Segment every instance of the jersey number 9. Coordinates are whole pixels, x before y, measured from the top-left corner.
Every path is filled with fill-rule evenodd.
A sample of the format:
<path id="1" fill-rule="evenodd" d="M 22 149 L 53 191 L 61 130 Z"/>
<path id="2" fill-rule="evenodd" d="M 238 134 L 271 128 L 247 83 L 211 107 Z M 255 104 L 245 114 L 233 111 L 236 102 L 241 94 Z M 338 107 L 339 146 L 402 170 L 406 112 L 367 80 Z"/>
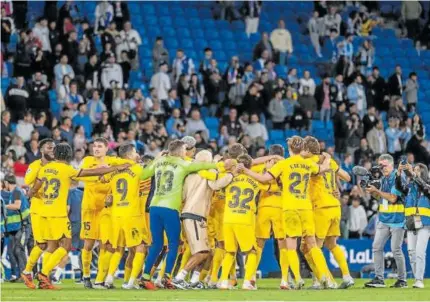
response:
<path id="1" fill-rule="evenodd" d="M 118 179 L 116 185 L 116 191 L 121 194 L 121 198 L 120 201 L 122 201 L 126 198 L 128 190 L 128 184 L 126 179 L 120 178 L 122 179 Z"/>
<path id="2" fill-rule="evenodd" d="M 236 208 L 238 207 L 242 209 L 249 210 L 250 210 L 250 206 L 247 204 L 250 202 L 254 199 L 254 192 L 252 189 L 246 188 L 242 190 L 238 187 L 236 186 L 232 186 L 229 191 L 229 193 L 233 194 L 233 198 L 231 201 L 230 199 L 228 204 L 230 208 Z"/>

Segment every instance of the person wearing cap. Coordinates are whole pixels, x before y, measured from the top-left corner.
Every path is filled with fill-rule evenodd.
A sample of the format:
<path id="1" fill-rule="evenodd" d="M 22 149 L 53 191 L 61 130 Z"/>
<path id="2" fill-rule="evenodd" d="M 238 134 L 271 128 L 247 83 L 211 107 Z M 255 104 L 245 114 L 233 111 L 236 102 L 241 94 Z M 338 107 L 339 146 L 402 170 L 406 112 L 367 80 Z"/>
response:
<path id="1" fill-rule="evenodd" d="M 111 83 L 112 81 L 116 81 L 118 83 L 118 87 L 123 87 L 123 74 L 121 66 L 116 63 L 115 53 L 110 53 L 108 58 L 106 62 L 102 65 L 101 79 L 102 85 L 104 89 L 108 89 L 111 88 Z"/>
<path id="2" fill-rule="evenodd" d="M 172 87 L 171 83 L 170 78 L 167 73 L 168 71 L 168 66 L 167 62 L 163 61 L 162 60 L 159 64 L 159 71 L 152 76 L 150 84 L 150 87 L 155 89 L 159 100 L 162 102 L 168 100 L 169 96 L 169 91 Z"/>

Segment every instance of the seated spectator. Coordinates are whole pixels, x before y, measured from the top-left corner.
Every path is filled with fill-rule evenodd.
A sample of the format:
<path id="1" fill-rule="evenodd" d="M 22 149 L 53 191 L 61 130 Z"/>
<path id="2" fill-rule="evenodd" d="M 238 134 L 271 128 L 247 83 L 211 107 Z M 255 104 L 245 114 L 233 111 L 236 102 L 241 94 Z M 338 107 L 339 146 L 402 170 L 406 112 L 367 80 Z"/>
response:
<path id="1" fill-rule="evenodd" d="M 299 94 L 303 94 L 303 89 L 304 87 L 308 87 L 309 89 L 309 94 L 313 96 L 315 95 L 316 84 L 313 78 L 311 78 L 310 72 L 307 70 L 305 70 L 303 76 L 304 77 L 299 80 Z"/>
<path id="2" fill-rule="evenodd" d="M 269 36 L 267 32 L 263 32 L 262 35 L 261 39 L 255 46 L 253 52 L 253 60 L 257 60 L 261 55 L 264 50 L 268 50 L 268 57 L 269 61 L 274 59 L 273 55 L 274 51 L 272 44 L 272 43 L 269 38 Z"/>
<path id="3" fill-rule="evenodd" d="M 20 76 L 16 78 L 16 84 L 11 84 L 8 88 L 6 92 L 5 99 L 7 107 L 10 109 L 11 115 L 12 122 L 16 122 L 23 117 L 27 109 L 28 100 L 30 95 L 28 88 L 25 84 L 24 77 Z"/>
<path id="4" fill-rule="evenodd" d="M 200 111 L 197 109 L 193 109 L 191 112 L 191 118 L 187 119 L 186 128 L 186 135 L 192 135 L 197 132 L 201 131 L 204 138 L 209 138 L 209 131 L 204 122 L 201 118 Z"/>
<path id="5" fill-rule="evenodd" d="M 342 20 L 337 8 L 334 4 L 329 7 L 329 11 L 323 18 L 324 25 L 325 31 L 325 36 L 329 36 L 332 29 L 336 30 L 339 34 L 340 32 L 340 27 Z"/>
<path id="6" fill-rule="evenodd" d="M 89 115 L 87 111 L 87 105 L 83 103 L 82 103 L 77 106 L 78 111 L 77 113 L 72 119 L 72 123 L 74 127 L 82 126 L 84 129 L 85 138 L 90 139 L 92 134 L 93 129 L 92 122 Z M 77 148 L 82 150 L 82 147 Z"/>
<path id="7" fill-rule="evenodd" d="M 34 130 L 33 121 L 33 117 L 32 113 L 29 111 L 27 112 L 26 112 L 23 119 L 18 121 L 18 124 L 16 128 L 16 135 L 18 135 L 22 139 L 24 143 L 29 141 L 31 136 L 31 132 Z"/>
<path id="8" fill-rule="evenodd" d="M 170 62 L 168 50 L 165 47 L 163 38 L 159 36 L 156 39 L 154 46 L 152 50 L 152 61 L 154 69 L 154 73 L 156 71 L 158 66 L 162 66 L 160 64 L 163 62 Z"/>
<path id="9" fill-rule="evenodd" d="M 31 164 L 34 161 L 41 158 L 41 154 L 39 149 L 38 142 L 37 140 L 31 140 L 30 143 L 30 147 L 28 151 L 26 152 L 25 157 L 25 161 L 27 164 Z"/>
<path id="10" fill-rule="evenodd" d="M 293 52 L 292 38 L 290 33 L 285 27 L 285 23 L 283 20 L 279 20 L 277 29 L 273 30 L 270 36 L 270 40 L 272 44 L 274 49 L 279 57 L 279 65 L 286 65 L 288 56 L 292 54 Z"/>
<path id="11" fill-rule="evenodd" d="M 106 107 L 102 100 L 100 99 L 100 95 L 98 90 L 94 89 L 92 94 L 92 98 L 88 101 L 87 106 L 88 104 L 88 110 L 91 121 L 94 124 L 98 123 L 101 119 L 103 110 L 104 111 L 106 111 Z"/>
<path id="12" fill-rule="evenodd" d="M 179 82 L 179 79 L 182 74 L 184 74 L 188 77 L 190 77 L 195 71 L 195 67 L 194 63 L 192 59 L 187 57 L 182 49 L 178 49 L 176 55 L 176 57 L 173 62 L 173 68 L 172 72 L 173 78 L 174 78 L 176 83 Z"/>
<path id="13" fill-rule="evenodd" d="M 66 76 L 67 75 L 70 79 L 74 79 L 75 75 L 74 71 L 71 65 L 68 64 L 68 57 L 66 54 L 62 54 L 60 58 L 60 61 L 54 68 L 55 79 L 58 87 L 60 87 L 60 83 L 62 83 L 65 75 Z"/>
<path id="14" fill-rule="evenodd" d="M 150 87 L 155 89 L 156 92 L 159 100 L 164 101 L 168 100 L 168 95 L 169 91 L 172 87 L 169 75 L 167 74 L 168 70 L 168 65 L 167 63 L 163 61 L 164 62 L 160 62 L 159 72 L 155 73 L 151 78 Z"/>
<path id="15" fill-rule="evenodd" d="M 258 114 L 252 114 L 250 118 L 250 123 L 246 126 L 244 130 L 244 134 L 249 136 L 253 141 L 255 143 L 259 146 L 264 146 L 266 141 L 268 140 L 268 135 L 267 131 L 266 126 L 261 123 L 260 123 Z"/>
<path id="16" fill-rule="evenodd" d="M 282 98 L 282 90 L 279 90 L 275 91 L 275 98 L 270 101 L 268 111 L 271 115 L 271 119 L 273 123 L 273 128 L 276 129 L 285 129 L 285 122 L 287 115 L 287 110 L 284 106 L 284 101 Z"/>
<path id="17" fill-rule="evenodd" d="M 102 64 L 101 73 L 101 83 L 103 88 L 106 89 L 113 87 L 111 85 L 112 81 L 116 81 L 118 86 L 119 87 L 123 87 L 123 74 L 122 69 L 120 65 L 116 63 L 116 59 L 114 54 L 113 53 L 108 57 L 107 62 L 106 62 Z"/>
<path id="18" fill-rule="evenodd" d="M 30 100 L 28 104 L 28 108 L 33 110 L 37 112 L 44 111 L 48 111 L 50 108 L 50 102 L 48 94 L 49 87 L 46 83 L 42 81 L 42 77 L 43 77 L 41 72 L 36 72 L 33 80 L 30 85 Z"/>

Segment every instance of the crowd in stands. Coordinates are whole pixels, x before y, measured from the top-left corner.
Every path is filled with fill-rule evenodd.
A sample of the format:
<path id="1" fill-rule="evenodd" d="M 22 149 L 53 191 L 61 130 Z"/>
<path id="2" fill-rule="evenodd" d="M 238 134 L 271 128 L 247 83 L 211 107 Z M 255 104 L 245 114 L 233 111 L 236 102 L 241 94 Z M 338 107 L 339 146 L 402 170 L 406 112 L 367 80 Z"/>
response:
<path id="1" fill-rule="evenodd" d="M 419 104 L 428 101 L 420 97 L 420 73 L 410 69 L 405 73 L 398 61 L 394 70 L 377 66 L 378 47 L 373 32 L 394 22 L 389 16 L 383 16 L 378 2 L 315 1 L 305 20 L 298 18 L 306 35 L 306 42 L 298 33 L 290 31 L 284 19 L 271 19 L 271 31 L 264 31 L 259 28 L 259 21 L 273 3 L 257 1 L 247 2 L 223 1 L 204 4 L 212 9 L 214 22 L 245 23 L 245 32 L 249 40 L 235 42 L 248 48 L 249 57 L 233 56 L 228 59 L 218 43 L 210 40 L 191 54 L 189 45 L 180 45 L 170 36 L 161 35 L 149 40 L 132 20 L 131 3 L 123 1 L 99 1 L 92 12 L 83 13 L 84 2 L 45 2 L 41 15 L 30 20 L 25 17 L 31 3 L 4 1 L 1 8 L 2 37 L 1 42 L 2 98 L 1 129 L 2 175 L 13 174 L 22 179 L 29 164 L 39 157 L 38 141 L 50 136 L 57 142 L 66 141 L 74 148 L 75 157 L 72 163 L 77 168 L 85 155 L 91 153 L 91 142 L 96 137 L 102 136 L 109 140 L 112 153 L 120 143 L 133 142 L 141 154 L 157 155 L 171 139 L 191 135 L 195 137 L 198 148 L 210 149 L 215 153 L 223 153 L 230 144 L 241 142 L 253 157 L 264 155 L 268 146 L 275 143 L 285 144 L 285 138 L 295 134 L 316 136 L 321 142 L 321 147 L 335 157 L 344 169 L 351 173 L 354 164 L 370 168 L 379 154 L 391 153 L 397 161 L 405 153 L 410 162 L 430 164 L 430 144 L 426 139 L 426 130 Z M 356 180 L 352 185 L 342 184 L 342 229 L 344 238 L 356 238 L 373 235 L 377 203 L 358 186 Z M 421 16 L 424 10 L 418 1 L 403 1 L 401 9 L 402 33 L 420 46 L 411 48 L 411 56 L 418 56 L 429 43 L 429 24 L 420 29 Z M 313 65 L 297 63 L 304 54 L 303 44 L 311 45 Z M 150 62 L 141 60 L 149 52 Z"/>

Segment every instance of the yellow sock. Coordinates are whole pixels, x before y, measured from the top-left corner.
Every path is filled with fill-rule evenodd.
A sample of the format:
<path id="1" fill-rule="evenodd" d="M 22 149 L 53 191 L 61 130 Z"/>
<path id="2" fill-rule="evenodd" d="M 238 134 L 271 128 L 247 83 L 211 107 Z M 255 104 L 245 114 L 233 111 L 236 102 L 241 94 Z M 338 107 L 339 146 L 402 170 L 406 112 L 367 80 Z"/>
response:
<path id="1" fill-rule="evenodd" d="M 83 277 L 85 278 L 90 277 L 90 269 L 92 258 L 92 251 L 88 251 L 84 249 L 83 248 L 81 252 L 82 260 L 82 267 Z"/>
<path id="2" fill-rule="evenodd" d="M 230 279 L 232 280 L 236 280 L 237 278 L 236 268 L 237 264 L 236 256 L 235 255 L 233 265 L 231 266 L 230 271 Z"/>
<path id="3" fill-rule="evenodd" d="M 294 275 L 295 281 L 297 282 L 301 280 L 300 267 L 299 259 L 297 253 L 298 252 L 294 249 L 295 250 L 287 250 L 287 256 L 289 265 Z"/>
<path id="4" fill-rule="evenodd" d="M 329 278 L 328 272 L 328 268 L 323 254 L 320 248 L 314 247 L 310 249 L 310 253 L 314 263 L 319 276 L 317 276 L 320 281 L 321 281 L 323 277 Z"/>
<path id="5" fill-rule="evenodd" d="M 161 277 L 163 277 L 165 273 L 166 265 L 166 257 L 165 257 L 162 262 L 158 276 Z"/>
<path id="6" fill-rule="evenodd" d="M 258 267 L 258 266 L 261 260 L 263 248 L 258 246 L 257 247 L 256 257 L 257 263 L 257 269 Z"/>
<path id="7" fill-rule="evenodd" d="M 342 273 L 343 277 L 348 276 L 350 276 L 350 274 L 346 258 L 344 253 L 342 249 L 339 245 L 337 245 L 332 249 L 330 250 L 339 266 Z"/>
<path id="8" fill-rule="evenodd" d="M 218 280 L 219 269 L 220 269 L 224 256 L 225 251 L 223 249 L 217 248 L 216 247 L 212 263 L 211 282 L 216 283 Z"/>
<path id="9" fill-rule="evenodd" d="M 316 268 L 315 264 L 312 258 L 310 251 L 305 254 L 304 255 L 305 258 L 313 273 L 318 280 L 319 273 Z"/>
<path id="10" fill-rule="evenodd" d="M 202 269 L 202 270 L 199 276 L 199 281 L 202 281 L 208 276 L 209 272 L 207 269 Z"/>
<path id="11" fill-rule="evenodd" d="M 46 250 L 43 254 L 42 261 L 42 269 L 46 266 L 49 260 L 52 255 L 53 254 L 47 251 Z"/>
<path id="12" fill-rule="evenodd" d="M 144 253 L 136 252 L 136 253 L 133 260 L 131 273 L 130 278 L 130 279 L 134 281 L 136 279 L 140 272 L 141 272 L 144 260 Z"/>
<path id="13" fill-rule="evenodd" d="M 247 260 L 245 266 L 245 278 L 244 280 L 250 281 L 255 274 L 256 274 L 257 264 L 257 254 L 254 252 L 248 253 Z"/>
<path id="14" fill-rule="evenodd" d="M 122 253 L 116 251 L 112 256 L 109 265 L 108 274 L 109 276 L 113 276 L 115 273 L 117 269 L 122 258 Z"/>
<path id="15" fill-rule="evenodd" d="M 191 256 L 191 251 L 188 244 L 186 242 L 185 245 L 185 249 L 183 253 L 180 266 L 179 271 L 183 270 L 188 261 Z"/>
<path id="16" fill-rule="evenodd" d="M 48 262 L 46 266 L 42 268 L 42 274 L 46 276 L 49 276 L 50 272 L 58 265 L 63 258 L 64 257 L 68 254 L 67 250 L 62 247 L 60 247 L 55 250 L 55 251 L 50 257 Z"/>
<path id="17" fill-rule="evenodd" d="M 288 257 L 287 249 L 283 248 L 281 249 L 280 250 L 280 263 L 281 267 L 282 279 L 283 280 L 287 281 L 288 279 L 289 264 Z"/>
<path id="18" fill-rule="evenodd" d="M 35 245 L 31 251 L 26 263 L 25 272 L 30 273 L 33 269 L 41 255 L 42 255 L 43 251 L 38 245 Z"/>
<path id="19" fill-rule="evenodd" d="M 124 282 L 128 283 L 129 279 L 130 279 L 131 273 L 133 267 L 125 266 L 124 269 Z"/>
<path id="20" fill-rule="evenodd" d="M 105 250 L 103 250 L 103 252 L 102 256 L 99 256 L 99 260 L 98 271 L 95 281 L 95 283 L 103 283 L 105 279 L 108 272 L 109 267 L 111 258 L 113 254 L 112 252 Z"/>
<path id="21" fill-rule="evenodd" d="M 235 254 L 231 253 L 225 253 L 224 258 L 222 262 L 222 266 L 221 281 L 229 280 L 228 276 L 235 261 Z"/>

